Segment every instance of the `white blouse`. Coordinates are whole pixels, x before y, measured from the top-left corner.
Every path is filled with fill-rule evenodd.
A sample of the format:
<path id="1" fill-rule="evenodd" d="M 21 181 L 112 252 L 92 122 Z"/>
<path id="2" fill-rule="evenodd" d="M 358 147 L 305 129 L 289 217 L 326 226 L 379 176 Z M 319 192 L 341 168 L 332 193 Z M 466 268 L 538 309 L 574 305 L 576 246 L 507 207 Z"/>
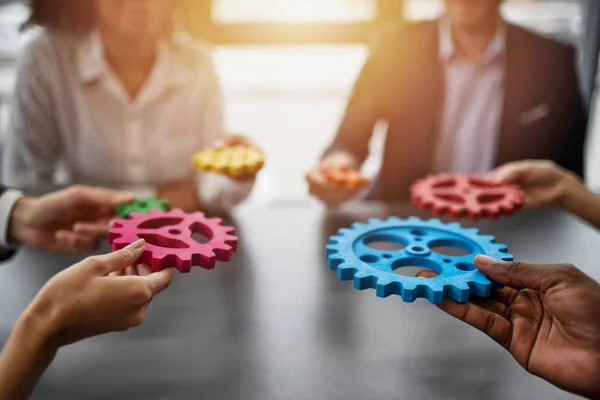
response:
<path id="1" fill-rule="evenodd" d="M 29 44 L 21 59 L 15 92 L 8 138 L 5 150 L 3 174 L 5 184 L 36 193 L 50 191 L 60 185 L 76 183 L 149 193 L 153 192 L 156 186 L 193 179 L 196 175 L 191 163 L 193 153 L 211 145 L 223 134 L 222 97 L 208 47 L 182 34 L 159 44 L 157 60 L 152 73 L 135 100 L 131 100 L 123 86 L 105 59 L 101 39 L 97 31 L 83 37 L 69 34 L 44 32 Z M 210 187 L 206 191 L 211 197 L 205 201 L 235 203 L 248 195 L 251 186 L 211 178 Z M 200 194 L 204 191 L 200 180 Z"/>

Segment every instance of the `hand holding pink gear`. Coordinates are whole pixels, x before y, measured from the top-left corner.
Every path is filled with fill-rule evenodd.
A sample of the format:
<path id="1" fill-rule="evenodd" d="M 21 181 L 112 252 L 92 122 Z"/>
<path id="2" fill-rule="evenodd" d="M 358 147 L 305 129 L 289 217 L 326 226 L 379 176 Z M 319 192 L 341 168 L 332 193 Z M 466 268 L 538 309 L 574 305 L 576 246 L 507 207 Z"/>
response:
<path id="1" fill-rule="evenodd" d="M 200 266 L 205 269 L 214 269 L 216 261 L 229 261 L 237 247 L 238 237 L 234 235 L 234 227 L 224 226 L 220 218 L 206 218 L 202 212 L 187 214 L 180 209 L 175 209 L 168 212 L 153 209 L 148 215 L 137 213 L 131 213 L 128 219 L 117 220 L 109 232 L 109 241 L 112 245 L 113 252 L 123 248 L 141 238 L 146 240 L 144 251 L 141 257 L 134 264 L 149 264 L 154 272 L 173 266 L 183 273 L 190 272 L 192 266 Z M 207 243 L 201 244 L 192 238 L 192 233 L 201 233 L 209 239 Z"/>

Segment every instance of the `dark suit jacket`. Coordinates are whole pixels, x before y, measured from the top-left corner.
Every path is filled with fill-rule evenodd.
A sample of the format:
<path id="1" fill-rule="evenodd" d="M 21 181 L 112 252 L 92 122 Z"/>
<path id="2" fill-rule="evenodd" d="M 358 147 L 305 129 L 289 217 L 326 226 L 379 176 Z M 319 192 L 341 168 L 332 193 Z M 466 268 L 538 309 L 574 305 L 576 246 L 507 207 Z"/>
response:
<path id="1" fill-rule="evenodd" d="M 0 261 L 4 261 L 12 257 L 15 253 L 16 252 L 12 249 L 8 249 L 0 247 Z M 0 184 L 0 198 L 8 188 Z"/>
<path id="2" fill-rule="evenodd" d="M 373 52 L 367 61 L 354 88 L 345 116 L 334 142 L 328 151 L 343 149 L 349 151 L 363 161 L 368 155 L 368 144 L 375 124 L 380 120 L 389 123 L 381 171 L 371 193 L 371 198 L 388 201 L 407 199 L 410 185 L 418 178 L 431 173 L 444 97 L 443 64 L 439 57 L 438 20 L 402 27 L 389 34 Z M 508 24 L 506 48 L 505 97 L 500 138 L 496 158 L 497 165 L 516 160 L 529 159 L 548 159 L 582 176 L 584 146 L 587 124 L 587 115 L 579 89 L 575 63 L 575 52 L 573 48 Z"/>

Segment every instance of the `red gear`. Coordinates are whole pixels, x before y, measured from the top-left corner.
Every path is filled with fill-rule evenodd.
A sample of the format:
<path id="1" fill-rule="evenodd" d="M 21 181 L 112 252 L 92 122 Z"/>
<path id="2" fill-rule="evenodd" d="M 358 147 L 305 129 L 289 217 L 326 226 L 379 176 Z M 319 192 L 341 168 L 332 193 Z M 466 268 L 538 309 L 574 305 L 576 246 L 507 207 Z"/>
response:
<path id="1" fill-rule="evenodd" d="M 168 212 L 157 210 L 151 210 L 149 214 L 131 213 L 128 219 L 117 220 L 109 232 L 109 241 L 112 245 L 113 252 L 121 249 L 141 238 L 146 240 L 144 251 L 141 257 L 134 264 L 149 264 L 154 272 L 170 267 L 175 267 L 181 272 L 190 272 L 192 265 L 198 265 L 206 269 L 214 269 L 216 261 L 229 261 L 237 247 L 238 238 L 234 234 L 234 227 L 224 226 L 220 218 L 206 218 L 204 214 L 200 212 L 189 214 L 184 213 L 181 209 L 175 209 Z M 202 244 L 191 238 L 194 232 L 201 233 L 209 239 L 207 243 Z"/>
<path id="2" fill-rule="evenodd" d="M 475 175 L 449 174 L 442 174 L 438 175 L 431 175 L 415 182 L 411 188 L 411 201 L 422 210 L 430 210 L 437 216 L 448 214 L 455 219 L 466 217 L 476 220 L 483 216 L 494 220 L 501 214 L 509 215 L 523 206 L 524 200 L 524 194 L 518 186 L 514 185 L 496 183 Z"/>

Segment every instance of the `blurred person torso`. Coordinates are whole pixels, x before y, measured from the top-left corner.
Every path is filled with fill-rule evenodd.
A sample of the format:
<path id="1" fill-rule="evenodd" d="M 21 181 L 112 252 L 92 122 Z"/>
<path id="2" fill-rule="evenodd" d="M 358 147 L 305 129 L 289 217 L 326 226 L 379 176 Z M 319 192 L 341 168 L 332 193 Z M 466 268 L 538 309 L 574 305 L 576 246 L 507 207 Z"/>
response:
<path id="1" fill-rule="evenodd" d="M 375 125 L 381 121 L 388 123 L 381 169 L 368 198 L 389 201 L 407 200 L 412 182 L 428 174 L 443 171 L 470 173 L 483 173 L 496 166 L 511 161 L 527 159 L 549 159 L 579 175 L 583 175 L 583 157 L 587 123 L 587 113 L 580 93 L 576 69 L 576 53 L 571 46 L 543 37 L 501 20 L 499 10 L 500 0 L 446 0 L 447 13 L 442 19 L 403 26 L 388 33 L 373 50 L 356 83 L 336 139 L 327 151 L 349 151 L 360 163 L 368 156 L 370 139 Z"/>
<path id="2" fill-rule="evenodd" d="M 222 107 L 220 90 L 207 47 L 171 25 L 171 0 L 88 0 L 81 2 L 95 5 L 98 23 L 89 30 L 65 31 L 48 28 L 29 44 L 21 60 L 5 160 L 4 178 L 6 183 L 23 188 L 33 188 L 54 183 L 59 166 L 63 166 L 68 182 L 132 189 L 177 182 L 194 178 L 190 160 L 194 152 L 213 143 L 222 134 Z M 152 46 L 146 73 L 128 75 L 119 68 L 128 62 L 127 51 L 136 52 L 136 46 Z M 116 43 L 114 55 L 105 43 L 125 38 L 122 43 Z M 127 44 L 129 48 L 118 48 Z"/>

